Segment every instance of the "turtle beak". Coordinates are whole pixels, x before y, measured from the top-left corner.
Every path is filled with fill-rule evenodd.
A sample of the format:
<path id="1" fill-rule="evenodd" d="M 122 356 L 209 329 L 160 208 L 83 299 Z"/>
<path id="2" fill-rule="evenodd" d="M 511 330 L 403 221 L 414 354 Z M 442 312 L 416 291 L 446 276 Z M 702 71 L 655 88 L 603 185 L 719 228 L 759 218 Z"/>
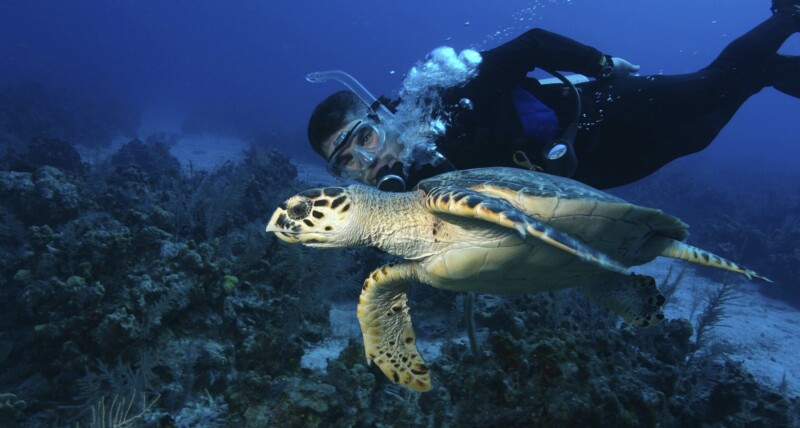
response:
<path id="1" fill-rule="evenodd" d="M 298 243 L 302 241 L 299 238 L 300 233 L 298 231 L 289 229 L 287 226 L 289 226 L 288 218 L 284 209 L 278 208 L 273 214 L 267 224 L 265 231 L 268 233 L 273 232 L 281 240 L 288 243 Z"/>
<path id="2" fill-rule="evenodd" d="M 325 243 L 328 239 L 326 235 L 330 235 L 329 233 L 321 232 L 304 223 L 290 219 L 286 210 L 278 207 L 271 217 L 265 229 L 266 232 L 273 232 L 281 240 L 287 243 L 292 244 L 300 243 L 308 246 L 319 247 L 332 246 Z"/>
<path id="3" fill-rule="evenodd" d="M 272 232 L 276 234 L 274 235 L 281 240 L 288 243 L 298 243 L 301 241 L 295 236 L 298 234 L 293 234 L 292 232 L 276 229 L 277 228 L 267 227 L 265 232 Z"/>

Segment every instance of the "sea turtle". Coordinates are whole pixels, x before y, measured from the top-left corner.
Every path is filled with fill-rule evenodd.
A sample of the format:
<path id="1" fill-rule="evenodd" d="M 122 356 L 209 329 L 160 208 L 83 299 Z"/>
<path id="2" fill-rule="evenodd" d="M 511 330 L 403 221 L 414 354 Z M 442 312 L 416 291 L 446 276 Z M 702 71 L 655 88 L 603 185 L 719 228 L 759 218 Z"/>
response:
<path id="1" fill-rule="evenodd" d="M 577 287 L 591 300 L 619 314 L 627 323 L 643 327 L 657 324 L 665 318 L 660 309 L 665 300 L 652 277 L 630 273 L 628 267 L 646 263 L 661 255 L 743 274 L 750 278 L 766 278 L 723 258 L 681 242 L 688 236 L 686 223 L 657 209 L 638 206 L 570 179 L 514 168 L 484 168 L 451 172 L 423 180 L 410 192 L 390 193 L 359 185 L 319 188 L 301 192 L 282 203 L 269 220 L 266 231 L 275 233 L 282 241 L 316 247 L 373 246 L 406 260 L 382 266 L 371 273 L 363 284 L 357 310 L 368 361 L 375 362 L 391 381 L 420 392 L 431 389 L 430 373 L 417 349 L 405 294 L 411 282 L 416 281 L 444 289 L 500 294 L 538 292 Z"/>

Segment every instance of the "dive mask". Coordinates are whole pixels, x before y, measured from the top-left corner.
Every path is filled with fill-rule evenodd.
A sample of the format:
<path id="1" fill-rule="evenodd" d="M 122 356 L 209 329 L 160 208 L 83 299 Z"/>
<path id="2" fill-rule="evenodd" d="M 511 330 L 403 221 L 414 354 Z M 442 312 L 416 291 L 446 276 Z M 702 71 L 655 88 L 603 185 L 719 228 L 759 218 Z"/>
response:
<path id="1" fill-rule="evenodd" d="M 334 176 L 341 179 L 362 179 L 365 173 L 372 167 L 383 152 L 386 145 L 386 134 L 382 125 L 371 115 L 359 121 L 347 131 L 342 131 L 332 143 L 333 150 L 327 161 L 327 169 Z"/>

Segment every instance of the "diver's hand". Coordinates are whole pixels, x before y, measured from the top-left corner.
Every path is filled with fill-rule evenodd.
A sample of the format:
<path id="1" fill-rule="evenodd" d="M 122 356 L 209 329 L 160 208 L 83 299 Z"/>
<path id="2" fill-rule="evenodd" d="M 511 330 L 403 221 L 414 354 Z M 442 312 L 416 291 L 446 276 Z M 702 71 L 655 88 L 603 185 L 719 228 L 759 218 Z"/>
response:
<path id="1" fill-rule="evenodd" d="M 627 76 L 636 74 L 639 70 L 640 66 L 633 64 L 626 60 L 622 58 L 616 57 L 612 57 L 612 61 L 613 71 L 615 76 Z"/>

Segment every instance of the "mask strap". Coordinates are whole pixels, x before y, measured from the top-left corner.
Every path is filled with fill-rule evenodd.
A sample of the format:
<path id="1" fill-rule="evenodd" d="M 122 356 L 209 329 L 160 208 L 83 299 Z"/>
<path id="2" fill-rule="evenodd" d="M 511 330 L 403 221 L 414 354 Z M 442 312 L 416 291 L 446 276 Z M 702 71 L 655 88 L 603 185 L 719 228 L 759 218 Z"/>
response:
<path id="1" fill-rule="evenodd" d="M 332 142 L 333 150 L 328 158 L 327 157 L 326 163 L 330 163 L 331 159 L 332 159 L 342 151 L 347 145 L 346 143 L 351 137 L 356 128 L 363 122 L 359 121 L 348 131 L 340 132 L 339 136 Z"/>

